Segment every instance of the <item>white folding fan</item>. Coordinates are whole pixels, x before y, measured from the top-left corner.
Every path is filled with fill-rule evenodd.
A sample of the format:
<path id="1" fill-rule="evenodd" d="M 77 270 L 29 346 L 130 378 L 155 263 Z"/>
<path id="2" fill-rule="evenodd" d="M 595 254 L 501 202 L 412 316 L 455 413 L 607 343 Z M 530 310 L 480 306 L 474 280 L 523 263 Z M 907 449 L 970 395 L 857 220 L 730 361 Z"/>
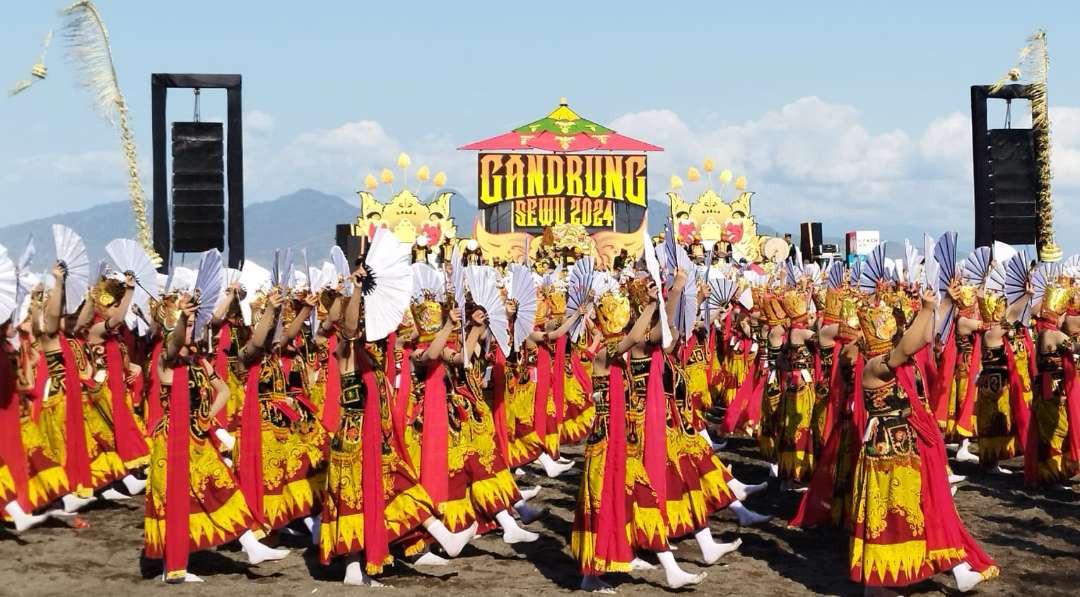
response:
<path id="1" fill-rule="evenodd" d="M 14 262 L 10 258 L 5 247 L 0 246 L 0 323 L 6 322 L 14 313 L 17 305 L 16 300 L 17 282 L 18 278 Z"/>
<path id="2" fill-rule="evenodd" d="M 463 276 L 473 302 L 486 311 L 488 328 L 505 356 L 509 354 L 510 342 L 507 316 L 503 300 L 495 284 L 497 273 L 493 268 L 486 266 L 469 266 L 464 268 Z"/>
<path id="3" fill-rule="evenodd" d="M 150 298 L 159 299 L 157 288 L 157 271 L 144 249 L 137 241 L 130 239 L 115 239 L 106 245 L 105 250 L 119 272 L 131 272 L 135 279 L 136 284 L 132 297 L 132 302 L 145 317 L 150 313 Z M 129 327 L 136 329 L 141 333 L 145 332 L 148 324 L 140 317 L 136 316 L 133 309 L 127 315 L 125 319 Z"/>
<path id="4" fill-rule="evenodd" d="M 509 269 L 511 275 L 510 298 L 517 302 L 517 311 L 514 326 L 513 343 L 515 348 L 519 349 L 524 341 L 528 338 L 534 328 L 537 308 L 537 290 L 535 280 L 530 269 L 519 264 L 512 264 Z"/>
<path id="5" fill-rule="evenodd" d="M 568 279 L 566 311 L 567 315 L 579 309 L 587 299 L 588 294 L 592 288 L 594 273 L 594 262 L 592 256 L 586 256 L 576 262 L 570 272 Z M 574 323 L 569 331 L 570 337 L 573 341 L 577 340 L 584 326 L 584 317 L 580 317 Z"/>
<path id="6" fill-rule="evenodd" d="M 216 249 L 210 249 L 202 254 L 198 268 L 194 288 L 194 292 L 198 297 L 199 302 L 195 317 L 195 338 L 202 338 L 208 328 L 212 315 L 220 300 L 224 289 L 224 267 L 221 253 Z"/>
<path id="7" fill-rule="evenodd" d="M 365 292 L 364 303 L 365 335 L 369 342 L 381 340 L 398 328 L 409 305 L 412 288 L 412 271 L 409 264 L 410 251 L 408 246 L 398 241 L 392 232 L 381 228 L 376 231 L 365 258 L 365 264 L 368 274 L 371 279 L 369 289 Z"/>
<path id="8" fill-rule="evenodd" d="M 82 238 L 70 228 L 59 224 L 52 225 L 56 258 L 66 266 L 67 272 L 65 279 L 65 313 L 74 313 L 86 296 L 89 284 L 90 267 L 87 250 Z"/>
<path id="9" fill-rule="evenodd" d="M 667 319 L 665 304 L 662 289 L 663 287 L 660 276 L 660 268 L 647 231 L 643 229 L 642 233 L 644 245 L 644 258 L 647 270 L 656 287 L 657 294 L 659 318 L 660 322 L 663 346 L 668 348 L 672 341 L 671 333 Z"/>

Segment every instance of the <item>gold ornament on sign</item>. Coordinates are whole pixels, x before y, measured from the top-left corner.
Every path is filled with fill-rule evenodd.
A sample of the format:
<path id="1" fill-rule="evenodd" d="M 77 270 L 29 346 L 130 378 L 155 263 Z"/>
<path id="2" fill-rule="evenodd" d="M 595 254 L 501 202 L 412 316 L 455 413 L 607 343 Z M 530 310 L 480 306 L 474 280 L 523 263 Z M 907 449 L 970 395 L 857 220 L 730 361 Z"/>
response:
<path id="1" fill-rule="evenodd" d="M 735 179 L 735 186 L 736 190 L 741 191 L 745 190 L 747 183 L 745 176 L 740 176 Z"/>
<path id="2" fill-rule="evenodd" d="M 380 175 L 381 182 L 385 184 L 392 184 L 394 181 L 394 173 L 389 169 L 384 168 L 381 172 Z"/>
<path id="3" fill-rule="evenodd" d="M 128 121 L 128 108 L 121 92 L 109 42 L 109 36 L 100 14 L 91 0 L 79 0 L 63 10 L 60 15 L 64 18 L 64 34 L 84 87 L 88 87 L 95 102 L 95 107 L 108 121 L 119 129 L 122 149 L 127 163 L 129 196 L 136 226 L 137 238 L 155 265 L 161 265 L 161 257 L 154 251 L 152 237 L 147 220 L 144 192 L 139 176 L 134 136 Z"/>
<path id="4" fill-rule="evenodd" d="M 706 157 L 703 164 L 703 168 L 706 172 L 711 173 L 714 169 L 714 163 L 712 159 Z"/>
<path id="5" fill-rule="evenodd" d="M 722 184 L 727 185 L 731 180 L 733 175 L 730 170 L 724 169 L 726 170 L 721 171 L 719 175 L 719 179 Z"/>
<path id="6" fill-rule="evenodd" d="M 411 159 L 408 155 L 404 153 L 400 153 L 397 159 L 397 163 L 398 167 L 404 169 L 408 167 L 411 163 Z"/>
<path id="7" fill-rule="evenodd" d="M 427 165 L 423 165 L 417 170 L 416 175 L 417 179 L 421 181 L 428 181 L 430 178 L 430 171 Z"/>
<path id="8" fill-rule="evenodd" d="M 694 167 L 689 167 L 687 174 L 687 180 L 694 182 L 700 180 L 701 176 L 699 171 Z"/>
<path id="9" fill-rule="evenodd" d="M 377 188 L 378 182 L 374 175 L 368 174 L 364 180 L 364 185 L 366 189 L 371 190 Z"/>
<path id="10" fill-rule="evenodd" d="M 434 176 L 433 183 L 436 187 L 443 187 L 446 183 L 446 176 L 445 172 L 440 171 Z"/>
<path id="11" fill-rule="evenodd" d="M 44 63 L 47 50 L 52 40 L 53 32 L 49 31 L 44 40 L 41 52 L 37 61 L 31 68 L 31 75 L 33 78 L 17 82 L 8 94 L 13 96 L 27 89 L 37 80 L 44 80 L 47 75 L 47 68 Z"/>
<path id="12" fill-rule="evenodd" d="M 681 178 L 676 175 L 672 175 L 670 181 L 670 187 L 673 189 L 678 189 L 683 186 L 683 182 Z"/>

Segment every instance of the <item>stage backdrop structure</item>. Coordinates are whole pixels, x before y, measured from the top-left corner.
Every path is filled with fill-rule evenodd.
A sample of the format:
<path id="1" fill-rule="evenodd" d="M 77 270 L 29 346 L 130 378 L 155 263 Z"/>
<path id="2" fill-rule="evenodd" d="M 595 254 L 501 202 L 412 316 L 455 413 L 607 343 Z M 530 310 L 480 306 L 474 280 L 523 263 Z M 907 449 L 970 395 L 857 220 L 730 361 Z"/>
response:
<path id="1" fill-rule="evenodd" d="M 647 225 L 647 152 L 662 151 L 660 147 L 625 136 L 575 113 L 563 98 L 558 107 L 547 116 L 499 135 L 459 147 L 478 154 L 478 204 L 481 214 L 473 233 L 484 258 L 518 262 L 528 251 L 530 260 L 542 256 L 565 260 L 591 254 L 609 263 L 624 249 L 631 255 L 639 255 L 643 246 L 641 232 Z"/>
<path id="2" fill-rule="evenodd" d="M 457 190 L 445 188 L 447 175 L 441 170 L 432 176 L 429 166 L 422 165 L 411 174 L 415 186 L 410 188 L 411 157 L 404 153 L 398 156 L 397 165 L 401 172 L 401 182 L 395 185 L 397 177 L 392 169 L 384 168 L 379 175 L 369 174 L 364 179 L 364 189 L 357 192 L 360 205 L 360 213 L 355 223 L 338 225 L 336 232 L 336 243 L 345 253 L 350 262 L 356 259 L 380 227 L 390 230 L 400 242 L 412 245 L 414 260 L 426 261 L 429 255 L 440 257 L 449 255 L 457 238 L 457 226 L 451 214 L 452 199 L 461 195 Z M 387 201 L 380 201 L 376 195 L 380 184 L 389 190 Z M 434 188 L 426 201 L 421 198 L 429 184 Z"/>
<path id="3" fill-rule="evenodd" d="M 1020 61 L 993 85 L 976 85 L 971 87 L 971 103 L 976 246 L 992 246 L 995 241 L 1018 245 L 1035 244 L 1040 261 L 1053 262 L 1061 260 L 1062 252 L 1054 238 L 1050 156 L 1050 127 L 1047 94 L 1048 58 L 1045 33 L 1040 31 L 1028 39 L 1028 44 L 1020 52 Z M 987 99 L 1000 99 L 1008 102 L 1007 114 L 1011 115 L 1012 100 L 1030 100 L 1032 128 L 1012 128 L 1009 116 L 1003 129 L 987 129 Z M 1027 84 L 1016 83 L 1027 79 Z"/>
<path id="4" fill-rule="evenodd" d="M 153 160 L 153 246 L 162 259 L 161 269 L 166 272 L 173 253 L 199 252 L 215 248 L 227 253 L 229 267 L 240 268 L 244 260 L 243 177 L 241 76 L 234 74 L 170 74 L 156 73 L 151 75 Z M 195 90 L 196 122 L 173 122 L 171 139 L 172 173 L 171 214 L 168 187 L 165 147 L 166 105 L 168 88 L 190 88 Z M 222 88 L 227 90 L 227 123 L 223 148 L 223 132 L 221 123 L 198 122 L 200 89 Z"/>
<path id="5" fill-rule="evenodd" d="M 683 198 L 682 191 L 685 183 L 681 177 L 673 175 L 670 181 L 670 190 L 667 194 L 670 205 L 670 219 L 669 229 L 673 230 L 679 243 L 689 248 L 699 244 L 706 250 L 713 249 L 715 245 L 734 260 L 745 260 L 750 263 L 780 262 L 788 257 L 789 244 L 781 238 L 758 234 L 756 219 L 751 212 L 751 202 L 754 192 L 746 190 L 747 182 L 744 176 L 733 177 L 733 173 L 726 169 L 717 173 L 716 180 L 720 186 L 714 186 L 714 161 L 706 158 L 701 167 L 707 173 L 704 178 L 696 167 L 688 167 L 686 180 L 690 183 L 704 184 L 705 189 L 692 203 Z M 728 202 L 723 196 L 731 183 L 737 196 Z"/>

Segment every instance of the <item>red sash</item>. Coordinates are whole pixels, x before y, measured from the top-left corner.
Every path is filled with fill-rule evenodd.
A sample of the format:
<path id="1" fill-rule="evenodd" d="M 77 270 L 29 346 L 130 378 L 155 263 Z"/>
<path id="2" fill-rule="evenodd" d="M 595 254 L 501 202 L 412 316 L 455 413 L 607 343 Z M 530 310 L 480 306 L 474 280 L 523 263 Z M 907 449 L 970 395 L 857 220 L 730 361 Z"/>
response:
<path id="1" fill-rule="evenodd" d="M 126 396 L 127 390 L 123 360 L 117 337 L 107 337 L 104 344 L 106 355 L 107 382 L 111 397 L 112 412 L 116 451 L 124 463 L 130 463 L 148 455 L 149 451 L 145 436 L 137 426 L 131 409 L 127 403 Z"/>
<path id="2" fill-rule="evenodd" d="M 402 353 L 400 367 L 397 374 L 398 382 L 390 412 L 391 416 L 391 422 L 394 434 L 398 441 L 404 443 L 407 409 L 412 388 L 411 379 L 412 374 L 411 367 L 411 356 L 414 348 L 406 347 Z M 403 450 L 401 454 L 404 458 L 409 459 L 408 450 Z M 387 382 L 393 381 L 393 377 L 388 377 Z M 392 354 L 388 349 L 388 355 Z M 411 463 L 415 466 L 419 463 Z"/>
<path id="3" fill-rule="evenodd" d="M 491 382 L 493 386 L 493 413 L 496 443 L 505 461 L 509 458 L 507 419 L 506 408 L 506 358 L 501 349 L 496 346 L 494 359 L 492 367 Z"/>
<path id="4" fill-rule="evenodd" d="M 228 380 L 228 362 L 227 351 L 231 343 L 231 324 L 225 321 L 220 328 L 214 356 L 214 370 L 221 379 Z M 228 416 L 227 409 L 222 408 L 217 414 L 218 423 L 222 426 L 228 426 Z"/>
<path id="5" fill-rule="evenodd" d="M 362 429 L 362 487 L 364 499 L 364 550 L 368 567 L 381 566 L 388 556 L 388 540 L 386 526 L 385 498 L 382 469 L 382 451 L 383 437 L 380 413 L 380 394 L 376 375 L 366 354 L 361 354 L 363 347 L 358 341 L 354 351 L 355 361 L 359 368 L 366 392 L 366 397 Z"/>
<path id="6" fill-rule="evenodd" d="M 147 430 L 152 430 L 155 428 L 162 415 L 160 374 L 158 369 L 164 344 L 163 340 L 159 339 L 154 343 L 151 353 L 149 371 L 150 375 L 146 409 Z"/>
<path id="7" fill-rule="evenodd" d="M 922 484 L 921 506 L 926 520 L 926 551 L 930 553 L 950 549 L 962 548 L 964 552 L 963 561 L 967 562 L 975 571 L 981 572 L 994 565 L 994 561 L 985 553 L 968 533 L 955 508 L 948 479 L 944 441 L 934 418 L 925 408 L 917 393 L 910 365 L 897 368 L 896 375 L 897 382 L 908 395 L 911 411 L 908 422 L 915 432 L 919 452 L 922 462 L 921 470 Z"/>
<path id="8" fill-rule="evenodd" d="M 933 414 L 939 426 L 943 428 L 947 426 L 949 397 L 954 376 L 957 357 L 957 352 L 954 334 L 950 334 L 947 339 L 941 356 L 940 365 L 933 389 L 930 397 L 929 404 Z"/>
<path id="9" fill-rule="evenodd" d="M 1030 423 L 1030 411 L 1023 394 L 1023 383 L 1018 370 L 1014 352 L 1010 342 L 1005 338 L 1004 343 L 1009 381 L 1009 399 L 1014 425 L 1014 433 L 1017 445 L 1022 451 L 1028 435 L 1028 427 Z"/>
<path id="10" fill-rule="evenodd" d="M 6 347 L 0 349 L 0 455 L 7 466 L 15 485 L 16 500 L 24 512 L 30 513 L 32 508 L 28 499 L 28 491 L 29 475 L 27 457 L 21 437 L 20 416 L 20 398 L 16 390 L 16 375 Z"/>
<path id="11" fill-rule="evenodd" d="M 257 363 L 248 369 L 245 386 L 245 394 L 240 426 L 240 456 L 238 466 L 238 482 L 255 519 L 261 523 L 265 523 L 263 508 L 264 487 L 262 469 L 261 412 L 258 385 L 262 365 Z"/>
<path id="12" fill-rule="evenodd" d="M 190 397 L 187 365 L 182 363 L 173 368 L 172 389 L 169 402 L 168 429 L 166 440 L 167 458 L 166 466 L 165 529 L 164 561 L 166 573 L 186 571 L 190 546 L 189 531 L 189 517 L 190 503 L 189 490 L 190 482 L 189 459 L 189 421 Z"/>
<path id="13" fill-rule="evenodd" d="M 449 428 L 444 366 L 441 360 L 428 362 L 424 387 L 423 416 L 423 430 L 421 452 L 420 480 L 423 487 L 428 491 L 437 509 L 448 499 L 448 440 Z"/>
<path id="14" fill-rule="evenodd" d="M 545 431 L 559 435 L 565 415 L 565 363 L 567 356 L 567 337 L 563 336 L 556 341 L 554 360 L 552 364 L 551 381 L 552 394 L 555 410 L 555 419 L 547 427 Z M 555 454 L 548 454 L 554 458 L 558 458 L 558 442 L 556 442 Z M 541 440 L 545 439 L 542 435 Z"/>
<path id="15" fill-rule="evenodd" d="M 329 336 L 328 343 L 329 358 L 327 364 L 327 373 L 322 418 L 323 427 L 331 434 L 336 433 L 340 427 L 340 406 L 341 384 L 340 367 L 336 351 L 338 341 L 336 335 Z"/>
<path id="16" fill-rule="evenodd" d="M 655 347 L 652 351 L 645 401 L 645 421 L 643 455 L 644 467 L 658 499 L 659 510 L 666 522 L 667 482 L 666 413 L 666 403 L 663 384 L 664 357 L 659 347 Z"/>
<path id="17" fill-rule="evenodd" d="M 982 333 L 974 333 L 973 338 L 973 349 L 969 362 L 966 391 L 962 401 L 957 407 L 957 421 L 956 425 L 958 430 L 965 432 L 969 435 L 973 435 L 975 431 L 974 418 L 973 420 L 977 390 L 977 384 L 982 362 L 981 355 Z"/>
<path id="18" fill-rule="evenodd" d="M 87 439 L 82 400 L 82 385 L 76 359 L 71 344 L 75 340 L 70 340 L 61 333 L 58 338 L 61 349 L 64 366 L 64 381 L 66 414 L 65 423 L 66 455 L 65 469 L 72 489 L 83 487 L 93 489 L 87 445 Z"/>
<path id="19" fill-rule="evenodd" d="M 622 364 L 617 359 L 609 364 L 609 419 L 601 496 L 597 524 L 595 552 L 596 561 L 630 563 L 634 556 L 627 536 L 626 527 L 628 518 L 625 488 L 626 474 L 625 470 L 627 454 L 625 421 L 626 411 L 626 397 Z"/>
<path id="20" fill-rule="evenodd" d="M 552 363 L 551 354 L 546 345 L 540 343 L 537 347 L 536 382 L 536 391 L 534 399 L 534 429 L 541 442 L 544 442 L 547 426 L 547 414 L 546 409 L 547 399 L 551 391 L 552 373 Z"/>

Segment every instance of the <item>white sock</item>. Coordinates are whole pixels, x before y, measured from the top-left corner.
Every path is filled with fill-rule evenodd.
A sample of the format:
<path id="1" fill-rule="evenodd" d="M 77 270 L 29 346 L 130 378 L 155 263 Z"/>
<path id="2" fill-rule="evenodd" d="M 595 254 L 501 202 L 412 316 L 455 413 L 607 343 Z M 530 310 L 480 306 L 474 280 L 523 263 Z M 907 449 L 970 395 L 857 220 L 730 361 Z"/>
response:
<path id="1" fill-rule="evenodd" d="M 953 574 L 958 588 L 961 592 L 968 592 L 984 580 L 981 574 L 973 570 L 969 563 L 965 562 L 961 562 L 952 569 Z"/>
<path id="2" fill-rule="evenodd" d="M 545 452 L 539 456 L 538 460 L 543 467 L 546 475 L 550 478 L 555 478 L 573 468 L 573 463 L 569 464 L 561 464 L 555 461 Z"/>
<path id="3" fill-rule="evenodd" d="M 96 497 L 92 496 L 86 498 L 80 497 L 72 493 L 62 496 L 62 501 L 65 511 L 69 513 L 73 513 L 77 511 L 96 500 Z"/>
<path id="4" fill-rule="evenodd" d="M 543 511 L 533 508 L 527 504 L 525 500 L 521 500 L 514 504 L 514 509 L 518 514 L 524 524 L 529 524 L 537 520 L 543 516 Z"/>
<path id="5" fill-rule="evenodd" d="M 467 529 L 458 533 L 453 533 L 439 520 L 433 517 L 431 517 L 423 521 L 422 525 L 443 548 L 451 558 L 458 556 L 463 549 L 474 536 L 478 525 L 475 523 Z"/>
<path id="6" fill-rule="evenodd" d="M 35 515 L 27 514 L 21 507 L 16 500 L 14 500 L 5 505 L 4 509 L 11 517 L 15 525 L 16 531 L 21 532 L 29 529 L 47 520 L 48 515 Z"/>
<path id="7" fill-rule="evenodd" d="M 114 501 L 121 501 L 130 500 L 131 496 L 126 495 L 120 492 L 115 489 L 110 487 L 101 492 L 101 497 L 107 500 Z"/>
<path id="8" fill-rule="evenodd" d="M 750 496 L 767 488 L 769 482 L 765 482 L 753 485 L 748 485 L 741 482 L 734 478 L 727 482 L 728 487 L 739 501 L 747 499 Z"/>
<path id="9" fill-rule="evenodd" d="M 527 501 L 534 498 L 538 495 L 542 488 L 541 486 L 537 485 L 532 488 L 519 490 L 523 500 Z"/>
<path id="10" fill-rule="evenodd" d="M 736 515 L 740 525 L 745 526 L 749 526 L 770 520 L 771 516 L 759 514 L 746 508 L 738 499 L 728 506 Z"/>
<path id="11" fill-rule="evenodd" d="M 738 540 L 732 543 L 717 543 L 711 533 L 710 529 L 706 527 L 694 534 L 701 550 L 702 556 L 706 564 L 711 565 L 717 561 L 723 556 L 738 549 L 742 542 Z"/>
<path id="12" fill-rule="evenodd" d="M 289 555 L 289 550 L 285 549 L 275 549 L 263 544 L 257 539 L 252 531 L 248 530 L 238 538 L 251 564 L 256 565 L 263 562 L 279 560 Z"/>
<path id="13" fill-rule="evenodd" d="M 508 511 L 503 510 L 496 514 L 496 519 L 504 532 L 504 542 L 510 544 L 532 542 L 538 539 L 540 535 L 521 529 Z"/>
<path id="14" fill-rule="evenodd" d="M 356 586 L 384 587 L 385 585 L 376 581 L 365 574 L 363 565 L 358 560 L 347 563 L 346 572 L 345 572 L 344 584 Z"/>
<path id="15" fill-rule="evenodd" d="M 146 480 L 139 479 L 128 473 L 122 480 L 123 483 L 129 494 L 136 495 L 144 491 L 147 484 Z"/>
<path id="16" fill-rule="evenodd" d="M 656 554 L 659 561 L 664 569 L 667 582 L 671 588 L 679 588 L 690 585 L 699 584 L 705 577 L 704 573 L 695 575 L 682 570 L 678 565 L 672 552 L 668 551 L 663 551 Z"/>

